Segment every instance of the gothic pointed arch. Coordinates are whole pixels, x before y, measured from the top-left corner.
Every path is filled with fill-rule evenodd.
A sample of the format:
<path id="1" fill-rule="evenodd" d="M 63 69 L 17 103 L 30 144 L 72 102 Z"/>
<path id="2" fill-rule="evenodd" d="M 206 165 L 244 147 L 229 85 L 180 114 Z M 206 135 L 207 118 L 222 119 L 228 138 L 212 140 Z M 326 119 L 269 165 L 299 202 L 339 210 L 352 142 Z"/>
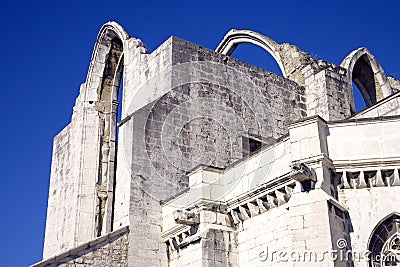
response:
<path id="1" fill-rule="evenodd" d="M 396 212 L 390 214 L 380 221 L 374 229 L 369 239 L 368 246 L 368 250 L 371 254 L 369 260 L 369 267 L 392 266 L 400 266 L 400 214 Z"/>
<path id="2" fill-rule="evenodd" d="M 99 33 L 92 56 L 86 81 L 86 91 L 85 100 L 86 104 L 96 114 L 97 120 L 95 127 L 97 127 L 96 136 L 92 137 L 97 140 L 96 144 L 99 148 L 96 165 L 98 169 L 95 184 L 96 203 L 94 220 L 95 230 L 94 236 L 101 236 L 108 232 L 112 231 L 114 186 L 116 169 L 117 137 L 118 98 L 121 80 L 123 74 L 124 60 L 124 56 L 126 41 L 130 38 L 120 25 L 114 22 L 109 22 L 102 27 Z"/>
<path id="3" fill-rule="evenodd" d="M 278 53 L 279 46 L 276 42 L 269 38 L 259 33 L 248 30 L 239 30 L 231 29 L 225 36 L 218 46 L 215 51 L 222 54 L 230 56 L 232 54 L 239 44 L 250 43 L 260 47 L 267 51 L 276 61 L 284 77 L 287 77 L 287 74 L 280 56 L 279 51 Z"/>
<path id="4" fill-rule="evenodd" d="M 387 78 L 380 64 L 368 49 L 363 47 L 353 51 L 342 61 L 341 66 L 347 70 L 348 80 L 353 82 L 356 84 L 360 91 L 367 107 L 371 106 L 380 100 L 392 94 L 392 90 Z"/>

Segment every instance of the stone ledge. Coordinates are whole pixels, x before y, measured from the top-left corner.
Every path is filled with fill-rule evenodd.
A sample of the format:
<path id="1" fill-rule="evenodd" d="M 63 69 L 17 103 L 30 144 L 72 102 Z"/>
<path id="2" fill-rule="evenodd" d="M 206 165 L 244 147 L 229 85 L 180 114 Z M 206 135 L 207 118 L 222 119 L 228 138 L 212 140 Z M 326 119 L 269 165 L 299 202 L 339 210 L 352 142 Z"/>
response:
<path id="1" fill-rule="evenodd" d="M 373 105 L 358 112 L 357 112 L 349 117 L 349 119 L 357 119 L 356 117 L 364 114 L 374 109 L 383 104 L 384 104 L 389 101 L 395 98 L 400 97 L 400 92 L 397 92 L 378 101 Z"/>
<path id="2" fill-rule="evenodd" d="M 385 158 L 368 158 L 353 160 L 354 159 L 338 160 L 333 160 L 332 163 L 335 168 L 336 172 L 341 172 L 345 170 L 357 171 L 359 169 L 378 169 L 397 168 L 400 164 L 400 157 L 387 157 Z"/>
<path id="3" fill-rule="evenodd" d="M 377 117 L 357 118 L 351 118 L 343 120 L 341 120 L 329 121 L 328 124 L 330 126 L 335 126 L 339 124 L 343 124 L 360 123 L 368 123 L 373 122 L 378 123 L 384 121 L 395 121 L 400 119 L 400 115 L 392 115 L 390 116 L 381 116 Z"/>
<path id="4" fill-rule="evenodd" d="M 74 256 L 75 255 L 79 252 L 83 250 L 88 249 L 95 246 L 100 243 L 106 240 L 109 240 L 113 238 L 121 236 L 129 232 L 129 226 L 126 226 L 109 233 L 106 235 L 102 236 L 90 241 L 80 245 L 67 251 L 52 257 L 44 260 L 38 263 L 34 264 L 28 267 L 41 267 L 58 262 L 59 261 L 70 256 Z"/>

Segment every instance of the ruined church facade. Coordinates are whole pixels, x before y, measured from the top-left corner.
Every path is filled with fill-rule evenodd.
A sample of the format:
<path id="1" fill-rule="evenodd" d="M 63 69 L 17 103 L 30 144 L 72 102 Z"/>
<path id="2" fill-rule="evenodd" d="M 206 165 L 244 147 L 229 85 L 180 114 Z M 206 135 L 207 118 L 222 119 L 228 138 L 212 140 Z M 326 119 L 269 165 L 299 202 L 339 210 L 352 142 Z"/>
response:
<path id="1" fill-rule="evenodd" d="M 340 66 L 321 60 L 316 60 L 295 46 L 287 43 L 280 44 L 256 32 L 245 30 L 230 30 L 214 51 L 172 36 L 150 54 L 140 39 L 132 37 L 116 22 L 108 22 L 101 28 L 95 45 L 86 80 L 82 85 L 74 107 L 71 122 L 54 138 L 43 260 L 33 266 L 319 266 L 400 266 L 400 137 L 400 81 L 386 75 L 376 58 L 367 48 L 360 48 L 345 56 Z M 275 74 L 230 57 L 236 47 L 243 43 L 250 43 L 261 47 L 276 60 L 283 75 Z M 366 104 L 365 110 L 355 112 L 353 84 L 357 86 Z"/>

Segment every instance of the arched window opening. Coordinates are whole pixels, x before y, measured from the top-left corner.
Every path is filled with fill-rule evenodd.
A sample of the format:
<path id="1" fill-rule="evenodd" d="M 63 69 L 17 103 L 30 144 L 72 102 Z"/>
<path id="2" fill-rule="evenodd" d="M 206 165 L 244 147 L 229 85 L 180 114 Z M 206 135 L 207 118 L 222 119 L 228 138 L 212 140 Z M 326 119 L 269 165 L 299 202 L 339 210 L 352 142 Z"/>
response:
<path id="1" fill-rule="evenodd" d="M 378 101 L 393 94 L 393 91 L 386 76 L 384 71 L 376 59 L 368 49 L 362 47 L 351 52 L 342 62 L 340 66 L 347 70 L 349 81 L 353 83 L 353 89 L 359 90 L 367 108 L 373 105 Z M 355 108 L 353 104 L 351 106 L 351 112 L 354 113 L 359 110 Z"/>
<path id="2" fill-rule="evenodd" d="M 352 81 L 356 86 L 359 90 L 362 96 L 367 107 L 371 106 L 377 102 L 377 94 L 375 76 L 370 64 L 366 55 L 362 55 L 356 62 L 352 71 Z"/>
<path id="3" fill-rule="evenodd" d="M 400 266 L 400 217 L 397 213 L 390 216 L 381 222 L 375 229 L 372 235 L 371 235 L 368 248 L 371 253 L 369 261 L 369 267 L 394 266 Z"/>
<path id="4" fill-rule="evenodd" d="M 281 76 L 284 76 L 278 64 L 274 58 L 262 48 L 256 45 L 249 43 L 243 43 L 237 47 L 234 51 L 231 56 L 236 59 L 238 59 L 245 62 L 263 69 L 272 72 Z"/>
<path id="5" fill-rule="evenodd" d="M 119 118 L 120 105 L 119 96 L 121 93 L 121 87 L 123 68 L 123 42 L 117 37 L 115 37 L 108 42 L 109 51 L 105 56 L 105 63 L 103 72 L 101 85 L 98 89 L 98 94 L 99 98 L 96 104 L 96 108 L 98 112 L 100 120 L 99 124 L 100 138 L 99 169 L 97 185 L 97 193 L 96 231 L 95 232 L 96 236 L 101 236 L 108 232 L 112 231 L 113 209 L 114 198 L 113 194 L 115 183 L 116 166 L 117 144 L 117 122 Z"/>
<path id="6" fill-rule="evenodd" d="M 353 111 L 351 112 L 354 113 L 359 112 L 367 107 L 363 96 L 360 89 L 357 86 L 354 82 L 352 84 L 354 100 L 354 104 L 355 106 Z"/>

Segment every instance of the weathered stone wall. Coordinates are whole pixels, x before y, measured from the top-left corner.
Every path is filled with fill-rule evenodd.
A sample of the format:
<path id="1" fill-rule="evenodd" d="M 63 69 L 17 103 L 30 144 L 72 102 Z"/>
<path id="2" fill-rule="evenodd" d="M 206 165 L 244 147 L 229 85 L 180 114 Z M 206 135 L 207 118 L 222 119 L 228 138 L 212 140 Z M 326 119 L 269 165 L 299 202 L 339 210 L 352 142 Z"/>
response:
<path id="1" fill-rule="evenodd" d="M 232 266 L 237 266 L 237 250 L 236 233 L 230 233 L 222 230 L 214 229 L 209 229 L 202 237 L 186 246 L 183 246 L 177 250 L 169 251 L 169 266 L 174 267 L 188 267 L 190 266 L 197 267 Z"/>
<path id="2" fill-rule="evenodd" d="M 400 194 L 400 187 L 377 187 L 369 189 L 347 189 L 340 190 L 339 195 L 341 199 L 345 204 L 348 209 L 349 217 L 348 222 L 351 228 L 349 248 L 356 253 L 357 258 L 354 259 L 354 266 L 366 266 L 366 261 L 368 260 L 365 256 L 368 249 L 368 243 L 375 227 L 386 217 L 394 212 L 399 212 L 400 202 L 399 196 Z"/>
<path id="3" fill-rule="evenodd" d="M 170 90 L 170 81 L 171 51 L 171 39 L 166 41 L 150 54 L 148 54 L 140 42 L 132 38 L 127 45 L 132 52 L 124 55 L 124 70 L 122 98 L 122 110 L 121 119 L 123 123 L 119 126 L 118 147 L 117 160 L 118 164 L 116 172 L 115 196 L 114 217 L 114 229 L 125 225 L 129 225 L 129 207 L 131 190 L 130 186 L 132 178 L 131 165 L 133 164 L 131 155 L 133 147 L 131 146 L 132 138 L 140 139 L 137 132 L 133 138 L 131 133 L 132 125 L 132 120 L 128 120 L 136 110 L 146 105 L 156 98 L 161 96 L 165 90 Z M 155 81 L 159 79 L 163 81 L 162 85 L 168 85 L 166 89 L 158 84 L 151 83 L 143 89 L 142 85 L 147 81 L 151 81 L 153 77 Z"/>
<path id="4" fill-rule="evenodd" d="M 74 139 L 73 127 L 70 125 L 65 128 L 54 138 L 51 174 L 49 193 L 49 198 L 47 212 L 47 219 L 44 249 L 44 258 L 48 257 L 73 246 L 74 240 L 75 225 L 71 223 L 61 224 L 60 221 L 68 222 L 72 218 L 76 218 L 78 203 L 78 198 L 74 197 L 79 193 L 76 184 L 77 181 L 69 178 L 73 172 L 74 156 L 72 144 Z"/>
<path id="5" fill-rule="evenodd" d="M 343 119 L 350 114 L 354 108 L 351 77 L 352 65 L 344 64 L 345 67 L 340 67 L 322 60 L 313 59 L 310 55 L 293 45 L 288 43 L 279 44 L 272 40 L 268 37 L 256 32 L 249 30 L 239 30 L 232 29 L 225 36 L 215 51 L 230 56 L 239 44 L 246 43 L 250 43 L 260 47 L 272 56 L 276 61 L 285 77 L 306 88 L 308 115 L 318 115 L 322 117 L 326 120 L 332 120 Z M 382 82 L 385 80 L 383 72 L 379 68 L 379 74 L 377 74 Z"/>
<path id="6" fill-rule="evenodd" d="M 118 83 L 123 68 L 121 63 L 114 57 L 112 62 L 108 61 L 109 56 L 115 55 L 114 47 L 116 43 L 123 46 L 124 56 L 128 58 L 140 56 L 145 50 L 139 39 L 130 38 L 118 24 L 112 22 L 104 25 L 100 31 L 93 53 L 86 81 L 81 85 L 79 95 L 76 100 L 70 125 L 55 139 L 54 150 L 55 157 L 52 164 L 51 182 L 46 229 L 44 256 L 46 258 L 93 239 L 100 234 L 106 233 L 112 230 L 111 219 L 113 215 L 112 205 L 113 201 L 113 182 L 115 167 L 115 129 L 116 125 L 114 113 L 110 116 L 111 110 L 101 110 L 101 106 L 105 105 L 110 109 L 111 105 L 115 110 L 117 104 L 118 84 L 112 84 L 112 81 Z M 104 174 L 108 174 L 106 181 L 102 181 Z M 57 154 L 63 154 L 62 159 L 58 160 Z M 130 69 L 129 64 L 125 64 L 126 70 Z M 125 190 L 125 198 L 130 192 Z M 122 163 L 119 170 L 124 171 Z M 98 200 L 102 197 L 102 203 Z"/>
<path id="7" fill-rule="evenodd" d="M 376 120 L 363 119 L 340 123 L 330 125 L 329 130 L 330 134 L 327 138 L 329 148 L 329 155 L 333 162 L 338 167 L 345 167 L 348 163 L 352 168 L 359 167 L 369 167 L 377 162 L 388 164 L 393 164 L 389 158 L 396 158 L 400 149 L 398 130 L 399 126 L 399 118 L 376 119 Z"/>
<path id="8" fill-rule="evenodd" d="M 36 264 L 30 267 L 62 267 L 85 266 L 114 266 L 119 267 L 128 266 L 127 256 L 128 248 L 128 228 L 124 227 L 109 234 L 91 241 L 91 242 L 85 244 L 58 255 L 54 257 Z"/>
<path id="9" fill-rule="evenodd" d="M 305 77 L 305 83 L 307 99 L 307 107 L 308 115 L 318 115 L 327 120 L 335 120 L 344 119 L 351 115 L 351 109 L 354 104 L 351 82 L 348 81 L 345 70 L 332 64 L 320 60 L 318 67 L 307 66 L 303 70 Z"/>
<path id="10" fill-rule="evenodd" d="M 189 244 L 188 246 L 184 247 L 179 250 L 171 251 L 167 252 L 169 253 L 169 266 L 172 267 L 188 267 L 190 266 L 195 267 L 199 267 L 203 266 L 203 260 L 202 262 L 203 257 L 202 252 L 202 245 L 198 239 L 198 242 Z"/>
<path id="11" fill-rule="evenodd" d="M 291 236 L 289 232 L 289 225 L 290 223 L 288 213 L 284 206 L 273 209 L 266 213 L 257 216 L 243 222 L 243 229 L 238 232 L 238 262 L 239 266 L 259 266 L 263 265 L 270 266 L 275 262 L 271 258 L 270 251 L 292 248 L 292 243 Z M 268 260 L 266 258 L 268 254 Z"/>
<path id="12" fill-rule="evenodd" d="M 58 135 L 54 138 L 52 168 L 51 172 L 44 250 L 44 259 L 88 241 L 95 237 L 94 224 L 95 199 L 96 197 L 95 192 L 96 178 L 98 163 L 95 159 L 97 158 L 99 148 L 92 143 L 98 133 L 98 120 L 97 113 L 93 107 L 85 107 L 81 97 L 78 97 L 76 103 L 71 123 Z M 93 138 L 84 138 L 89 136 Z"/>
<path id="13" fill-rule="evenodd" d="M 338 186 L 338 199 L 346 209 L 347 214 L 345 222 L 347 234 L 348 250 L 353 252 L 353 258 L 354 266 L 365 266 L 368 261 L 368 243 L 375 227 L 387 216 L 399 211 L 399 201 L 398 197 L 400 188 L 398 161 L 400 148 L 398 135 L 399 123 L 399 118 L 395 117 L 382 118 L 368 118 L 336 123 L 329 126 L 330 134 L 327 139 L 331 158 L 335 167 L 336 174 L 332 177 Z"/>
<path id="14" fill-rule="evenodd" d="M 388 82 L 389 80 L 390 85 L 394 91 L 395 93 L 399 91 L 400 91 L 400 81 L 397 79 L 393 77 L 388 77 Z"/>
<path id="15" fill-rule="evenodd" d="M 194 44 L 173 37 L 171 41 L 172 62 L 170 91 L 134 113 L 124 127 L 124 148 L 132 154 L 124 156 L 131 165 L 132 180 L 131 185 L 130 227 L 132 228 L 130 256 L 133 262 L 157 265 L 166 258 L 160 239 L 161 223 L 159 201 L 170 197 L 187 187 L 187 178 L 185 172 L 200 164 L 225 167 L 242 157 L 242 137 L 250 137 L 267 144 L 273 144 L 276 139 L 287 133 L 286 126 L 289 122 L 306 116 L 304 88 L 280 76 L 232 59 L 225 61 L 223 56 Z M 148 231 L 144 237 L 137 233 Z M 134 91 L 150 89 L 147 86 Z M 125 140 L 133 140 L 132 144 Z M 159 57 L 165 57 L 160 52 Z M 154 252 L 160 256 L 154 256 Z"/>
<path id="16" fill-rule="evenodd" d="M 237 238 L 238 266 L 278 266 L 287 262 L 310 266 L 345 266 L 352 261 L 355 266 L 364 266 L 367 259 L 363 258 L 368 248 L 368 241 L 375 226 L 388 215 L 398 211 L 396 196 L 400 183 L 397 162 L 398 152 L 396 132 L 398 124 L 398 118 L 327 123 L 317 116 L 293 123 L 289 127 L 290 135 L 278 144 L 269 148 L 265 148 L 255 155 L 225 170 L 202 169 L 190 173 L 190 190 L 167 203 L 163 210 L 163 232 L 173 234 L 175 225 L 169 214 L 175 209 L 188 209 L 193 210 L 205 200 L 219 207 L 227 206 L 238 230 Z M 281 150 L 278 154 L 288 155 L 291 160 L 304 162 L 311 167 L 316 179 L 314 187 L 301 193 L 302 184 L 297 182 L 293 194 L 286 203 L 288 191 L 280 190 L 278 185 L 283 183 L 276 177 L 288 174 L 284 167 L 281 173 L 272 170 L 268 173 L 264 164 L 274 157 L 268 156 L 272 147 Z M 273 195 L 263 196 L 261 184 L 254 183 L 248 187 L 248 176 L 270 186 Z M 242 191 L 234 189 L 230 185 L 235 178 L 230 172 L 237 172 L 236 180 L 244 182 L 237 185 Z M 257 178 L 257 169 L 264 173 L 276 176 L 263 179 Z M 277 164 L 290 164 L 290 160 L 282 161 L 282 157 L 276 157 Z M 176 263 L 178 259 L 174 257 L 171 262 Z M 229 205 L 240 205 L 238 209 Z M 218 191 L 222 186 L 223 192 Z M 359 157 L 366 154 L 366 158 Z M 357 254 L 352 257 L 353 252 Z M 338 144 L 343 141 L 343 145 Z"/>
<path id="17" fill-rule="evenodd" d="M 324 191 L 317 190 L 308 193 L 302 192 L 295 193 L 291 198 L 288 203 L 251 218 L 243 222 L 243 228 L 238 231 L 238 252 L 239 266 L 287 266 L 296 266 L 296 264 L 304 264 L 307 266 L 334 266 L 332 260 L 328 257 L 324 257 L 324 252 L 329 251 L 334 245 L 337 237 L 342 237 L 343 233 L 339 232 L 335 236 L 335 225 L 331 222 L 327 199 L 329 198 Z"/>
<path id="18" fill-rule="evenodd" d="M 131 126 L 135 129 L 131 133 L 125 124 L 121 126 L 122 132 L 130 134 L 139 141 L 144 141 L 147 155 L 140 160 L 132 161 L 135 170 L 139 162 L 149 159 L 153 162 L 153 166 L 162 177 L 161 169 L 168 173 L 168 167 L 161 165 L 177 163 L 175 169 L 187 171 L 201 163 L 220 167 L 224 167 L 242 157 L 242 136 L 255 138 L 265 144 L 273 144 L 276 139 L 287 133 L 286 126 L 289 122 L 306 116 L 304 89 L 282 77 L 259 69 L 244 63 L 230 59 L 225 64 L 221 55 L 174 37 L 173 48 L 174 64 L 179 66 L 171 70 L 174 80 L 181 80 L 182 84 L 176 83 L 170 91 L 157 99 L 133 115 L 133 119 L 138 125 Z M 186 82 L 183 71 L 191 74 L 191 79 Z M 214 62 L 216 66 L 223 67 L 224 71 L 218 68 L 212 69 Z M 146 174 L 150 169 L 140 171 Z M 176 147 L 168 147 L 172 142 Z M 172 151 L 163 151 L 166 147 Z M 201 148 L 207 152 L 201 154 Z M 235 76 L 238 72 L 243 76 Z M 184 68 L 179 69 L 183 64 Z"/>

